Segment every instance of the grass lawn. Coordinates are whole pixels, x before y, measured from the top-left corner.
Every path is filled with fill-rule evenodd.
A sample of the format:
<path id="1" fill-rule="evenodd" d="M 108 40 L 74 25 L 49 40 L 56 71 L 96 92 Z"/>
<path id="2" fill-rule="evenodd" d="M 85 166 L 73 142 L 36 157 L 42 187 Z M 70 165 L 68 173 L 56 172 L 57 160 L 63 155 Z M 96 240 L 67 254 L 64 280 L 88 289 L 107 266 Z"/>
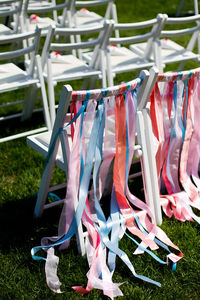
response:
<path id="1" fill-rule="evenodd" d="M 40 239 L 44 236 L 51 236 L 56 235 L 60 211 L 59 207 L 45 212 L 43 218 L 37 221 L 33 221 L 33 211 L 44 165 L 44 159 L 37 153 L 27 146 L 25 138 L 0 144 L 0 226 L 1 230 L 0 245 L 0 300 L 42 299 L 83 299 L 83 297 L 70 288 L 74 285 L 81 285 L 86 286 L 87 281 L 86 274 L 88 270 L 88 265 L 86 259 L 78 254 L 75 240 L 73 237 L 69 249 L 59 253 L 60 261 L 58 274 L 62 283 L 61 289 L 65 293 L 58 295 L 50 291 L 46 284 L 44 268 L 44 262 L 32 260 L 30 253 L 32 247 L 40 244 Z M 162 228 L 173 242 L 182 250 L 184 257 L 178 264 L 176 272 L 172 272 L 169 267 L 161 265 L 147 254 L 135 256 L 132 254 L 136 246 L 125 236 L 120 243 L 120 247 L 125 250 L 132 262 L 137 273 L 145 275 L 160 282 L 163 286 L 160 288 L 136 279 L 131 274 L 127 267 L 118 260 L 116 271 L 114 275 L 114 282 L 124 282 L 121 288 L 124 294 L 123 299 L 200 299 L 200 246 L 199 225 L 194 222 L 181 223 L 173 218 L 169 219 L 164 216 Z M 179 0 L 156 0 L 152 1 L 146 0 L 116 0 L 119 22 L 135 22 L 149 19 L 154 17 L 160 12 L 175 15 L 179 5 Z M 0 134 L 3 135 L 7 132 L 13 133 L 12 124 L 16 128 L 15 122 L 1 123 Z M 92 290 L 85 299 L 108 299 L 98 290 Z M 65 175 L 56 168 L 53 178 L 53 183 L 61 182 Z M 32 122 L 36 125 L 43 118 L 39 113 L 33 116 Z M 133 74 L 122 76 L 117 80 L 133 80 Z M 165 254 L 159 249 L 156 253 L 162 258 Z M 25 125 L 31 127 L 33 123 L 29 122 Z M 136 183 L 135 192 L 139 189 Z M 172 71 L 176 66 L 170 66 Z"/>

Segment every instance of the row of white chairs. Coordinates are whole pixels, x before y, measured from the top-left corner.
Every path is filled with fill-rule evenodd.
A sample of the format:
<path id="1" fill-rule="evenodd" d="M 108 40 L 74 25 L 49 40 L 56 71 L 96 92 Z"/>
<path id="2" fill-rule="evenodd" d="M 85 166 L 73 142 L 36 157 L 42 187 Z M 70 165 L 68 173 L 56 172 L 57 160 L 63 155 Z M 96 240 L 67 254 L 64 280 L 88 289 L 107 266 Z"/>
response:
<path id="1" fill-rule="evenodd" d="M 104 22 L 105 19 L 114 19 L 117 23 L 117 16 L 116 7 L 113 0 L 96 0 L 84 1 L 66 0 L 61 3 L 58 3 L 54 0 L 49 1 L 27 0 L 4 0 L 0 2 L 0 17 L 8 16 L 10 19 L 10 24 L 13 29 L 13 32 L 26 31 L 31 31 L 35 29 L 36 25 L 42 29 L 41 35 L 46 36 L 49 25 L 53 25 L 60 28 L 67 27 L 93 26 Z M 93 12 L 90 12 L 86 7 L 95 7 L 104 6 L 105 15 L 103 16 Z M 5 29 L 9 30 L 9 28 L 4 27 L 4 31 Z"/>
<path id="2" fill-rule="evenodd" d="M 96 79 L 101 79 L 101 87 L 112 86 L 114 83 L 114 78 L 116 74 L 137 70 L 148 69 L 155 65 L 162 72 L 164 65 L 179 61 L 181 69 L 185 61 L 191 60 L 199 61 L 200 54 L 193 51 L 196 44 L 198 45 L 200 24 L 199 23 L 200 15 L 183 18 L 168 18 L 167 15 L 159 14 L 157 18 L 143 22 L 124 24 L 117 23 L 113 21 L 109 21 L 93 26 L 85 27 L 59 28 L 53 25 L 48 28 L 48 32 L 41 56 L 41 64 L 38 68 L 34 65 L 35 72 L 32 76 L 39 81 L 33 90 L 31 97 L 24 97 L 30 100 L 25 102 L 25 105 L 21 114 L 23 120 L 31 116 L 35 97 L 38 86 L 42 87 L 42 101 L 44 108 L 46 128 L 52 128 L 55 118 L 55 96 L 54 87 L 59 82 L 68 82 L 72 80 L 84 79 L 83 88 L 94 87 Z M 33 47 L 38 39 L 28 38 L 27 33 L 22 33 L 15 35 L 6 33 L 0 36 L 1 44 L 6 44 L 10 42 L 20 45 L 19 41 L 21 41 L 23 46 L 17 50 L 17 56 L 25 55 L 25 60 L 26 72 L 30 78 L 30 74 L 29 69 L 35 62 L 29 55 L 31 48 L 35 51 L 31 56 L 38 55 L 38 47 Z M 177 38 L 178 36 L 193 35 L 185 48 L 176 42 L 172 41 L 173 38 Z M 5 79 L 8 80 L 9 75 L 2 70 L 0 85 L 3 85 L 2 91 L 4 91 Z M 14 75 L 13 79 L 12 90 L 22 86 Z M 44 85 L 41 81 L 47 81 L 49 102 L 48 102 Z M 15 54 L 9 54 L 6 49 L 7 56 L 3 55 L 4 59 L 14 57 Z M 185 25 L 184 29 L 174 29 L 174 25 Z M 164 30 L 164 25 L 173 27 L 173 30 Z M 138 34 L 139 30 L 143 30 L 146 33 Z M 193 27 L 188 27 L 189 23 L 193 24 Z M 25 132 L 21 134 L 17 137 L 24 136 Z M 58 53 L 64 51 L 64 56 Z M 39 31 L 41 36 L 42 31 L 41 27 Z M 8 107 L 12 104 L 9 100 Z M 13 0 L 7 0 L 10 4 Z M 116 32 L 121 34 L 117 37 Z M 6 138 L 1 141 L 10 140 Z M 73 51 L 70 55 L 68 51 Z M 15 69 L 20 67 L 15 65 Z M 0 105 L 5 107 L 5 103 Z M 91 79 L 90 83 L 87 79 Z M 19 116 L 19 114 L 13 116 Z"/>
<path id="3" fill-rule="evenodd" d="M 199 36 L 199 23 L 200 15 L 190 17 L 178 18 L 170 18 L 166 15 L 161 14 L 155 19 L 137 23 L 127 24 L 118 24 L 117 19 L 116 5 L 113 0 L 95 0 L 83 1 L 67 0 L 60 4 L 56 4 L 55 0 L 49 2 L 44 0 L 41 6 L 37 0 L 33 1 L 27 0 L 22 1 L 6 0 L 5 2 L 13 3 L 18 3 L 17 8 L 9 11 L 13 15 L 13 11 L 18 11 L 18 19 L 15 15 L 16 22 L 25 31 L 34 30 L 36 26 L 42 29 L 42 35 L 47 35 L 49 25 L 60 28 L 69 27 L 96 27 L 101 22 L 108 19 L 114 19 L 115 38 L 111 39 L 110 42 L 117 45 L 122 44 L 129 44 L 131 49 L 136 55 L 136 60 L 134 68 L 137 69 L 137 64 L 139 69 L 146 67 L 150 67 L 155 63 L 161 73 L 165 65 L 176 62 L 183 61 L 190 59 L 199 60 L 199 48 L 197 53 L 192 53 Z M 105 5 L 105 16 L 103 17 L 86 9 L 91 7 Z M 171 39 L 192 35 L 191 39 L 186 38 L 188 42 L 184 47 L 176 43 Z M 39 16 L 34 15 L 31 22 L 27 14 L 37 13 L 41 14 L 52 12 L 52 20 L 48 17 L 44 18 Z M 134 31 L 129 35 L 129 39 L 124 39 L 123 29 L 126 37 L 129 30 Z M 19 12 L 21 11 L 23 21 L 19 22 Z M 62 14 L 58 18 L 57 11 L 62 11 Z M 74 37 L 72 34 L 70 42 L 74 42 Z M 78 11 L 76 9 L 84 6 L 84 8 Z M 138 55 L 141 56 L 142 62 L 138 59 Z M 6 14 L 5 10 L 2 10 L 3 16 Z M 147 61 L 147 66 L 143 65 L 145 60 Z M 174 27 L 181 25 L 181 29 Z M 140 34 L 140 30 L 143 30 L 144 34 Z M 16 32 L 18 26 L 14 26 Z M 123 55 L 131 55 L 129 52 Z M 79 37 L 80 42 L 79 34 L 75 38 Z M 119 56 L 117 59 L 120 60 Z"/>
<path id="4" fill-rule="evenodd" d="M 35 91 L 40 90 L 42 102 L 42 108 L 44 115 L 45 124 L 40 128 L 32 129 L 2 137 L 0 142 L 3 142 L 26 136 L 33 133 L 49 130 L 52 128 L 49 112 L 49 108 L 42 68 L 40 55 L 38 53 L 40 43 L 41 29 L 37 28 L 36 31 L 24 33 L 18 33 L 10 35 L 6 35 L 6 37 L 0 38 L 1 51 L 0 56 L 0 94 L 6 93 L 6 97 L 1 97 L 0 108 L 2 113 L 0 119 L 4 125 L 0 127 L 4 128 L 5 121 L 9 122 L 10 119 L 21 118 L 22 122 L 26 120 L 32 115 L 35 99 Z M 24 61 L 24 56 L 28 56 L 29 60 L 28 66 L 25 68 L 18 64 L 20 58 Z M 22 100 L 18 98 L 19 96 L 15 92 L 11 93 L 7 93 L 13 91 L 23 89 L 24 99 Z M 18 45 L 16 50 L 14 47 L 9 48 L 8 44 L 14 45 Z M 12 132 L 14 128 L 9 130 Z M 12 100 L 10 95 L 14 98 Z M 29 42 L 31 39 L 31 45 Z"/>
<path id="5" fill-rule="evenodd" d="M 169 18 L 165 15 L 159 14 L 156 19 L 148 20 L 150 21 L 128 24 L 121 24 L 108 21 L 101 25 L 85 28 L 64 28 L 60 29 L 53 27 L 50 28 L 43 48 L 42 57 L 42 65 L 44 69 L 44 77 L 48 84 L 48 91 L 52 123 L 55 119 L 55 100 L 54 85 L 58 82 L 89 78 L 93 78 L 92 85 L 88 86 L 88 81 L 84 82 L 83 88 L 94 87 L 94 79 L 101 78 L 101 87 L 113 86 L 115 75 L 121 73 L 150 68 L 155 65 L 161 73 L 164 65 L 179 62 L 181 69 L 187 60 L 193 60 L 199 62 L 200 53 L 192 52 L 196 44 L 197 46 L 200 25 L 198 24 L 191 28 L 183 29 L 179 31 L 180 35 L 193 34 L 186 48 L 169 39 L 164 39 L 165 36 L 172 38 L 178 34 L 177 30 L 167 31 L 162 30 L 164 23 L 174 26 L 175 23 L 196 22 L 200 17 L 199 15 L 193 17 L 177 19 Z M 128 32 L 132 33 L 132 31 L 145 29 L 146 33 L 138 35 L 128 35 Z M 126 36 L 112 37 L 112 33 L 116 30 L 120 32 L 125 32 Z M 63 42 L 62 36 L 71 38 L 73 35 L 73 41 Z M 95 33 L 99 34 L 92 39 L 91 35 Z M 89 34 L 91 39 L 86 40 L 85 36 Z M 129 48 L 123 46 L 129 44 Z M 53 57 L 51 51 L 55 51 Z M 71 50 L 72 54 L 67 53 Z M 63 55 L 58 54 L 63 52 Z M 149 31 L 147 33 L 147 26 Z M 78 40 L 75 38 L 79 36 Z"/>
<path id="6" fill-rule="evenodd" d="M 0 27 L 1 58 L 0 92 L 5 92 L 22 88 L 27 88 L 23 100 L 18 99 L 13 101 L 9 98 L 7 102 L 1 101 L 0 105 L 1 113 L 0 121 L 8 120 L 12 118 L 21 117 L 21 120 L 27 120 L 32 114 L 37 91 L 41 90 L 42 101 L 44 113 L 45 127 L 8 136 L 1 137 L 0 142 L 8 141 L 17 138 L 25 136 L 35 132 L 47 130 L 51 129 L 55 118 L 54 87 L 55 83 L 66 80 L 89 77 L 101 77 L 102 72 L 90 64 L 90 66 L 72 56 L 68 56 L 68 60 L 72 59 L 73 64 L 65 64 L 62 71 L 60 70 L 61 64 L 58 59 L 57 70 L 53 78 L 49 75 L 50 69 L 48 57 L 50 46 L 47 42 L 55 28 L 74 27 L 75 21 L 75 6 L 82 6 L 82 1 L 77 2 L 69 0 L 57 5 L 55 0 L 48 1 L 26 0 L 0 0 L 0 17 L 2 21 L 6 18 L 6 25 L 2 23 Z M 106 19 L 114 10 L 114 0 L 83 1 L 84 6 L 95 6 L 103 5 L 106 10 Z M 40 57 L 38 53 L 41 36 L 45 36 L 49 33 L 42 54 L 42 62 L 40 62 Z M 94 32 L 100 33 L 104 31 L 103 36 L 108 26 L 103 24 L 90 29 L 87 33 Z M 23 105 L 21 113 L 16 107 L 17 113 L 5 114 L 6 108 L 9 112 L 11 107 L 15 106 Z M 100 36 L 99 38 L 89 43 L 89 46 L 99 46 L 104 37 Z M 46 93 L 44 79 L 48 84 L 50 110 L 51 114 L 49 114 L 49 107 Z M 24 64 L 24 68 L 19 67 L 15 60 L 23 58 Z M 79 16 L 82 19 L 91 25 L 91 23 L 98 24 L 95 22 L 90 22 L 88 18 Z M 4 53 L 4 44 L 12 44 L 10 51 L 6 45 Z M 73 33 L 69 36 L 72 43 L 75 39 Z M 92 14 L 92 20 L 96 19 L 97 14 Z M 98 23 L 100 18 L 103 23 L 104 18 L 99 16 Z M 102 80 L 106 80 L 105 72 Z M 12 58 L 7 66 L 7 60 Z M 53 29 L 49 30 L 49 26 L 53 26 Z M 66 50 L 72 48 L 65 46 Z M 52 19 L 48 16 L 52 13 Z M 34 109 L 35 112 L 41 109 Z M 62 13 L 58 17 L 58 12 Z M 42 15 L 37 17 L 37 13 Z M 62 72 L 67 73 L 62 76 Z M 28 90 L 28 86 L 33 87 Z M 66 32 L 67 37 L 70 34 Z M 74 63 L 75 67 L 71 68 Z M 14 47 L 17 51 L 13 51 Z M 79 47 L 76 44 L 75 48 Z M 72 53 L 75 54 L 75 49 Z M 104 82 L 103 86 L 107 85 Z M 8 73 L 8 66 L 10 70 Z M 81 22 L 82 26 L 84 22 Z"/>

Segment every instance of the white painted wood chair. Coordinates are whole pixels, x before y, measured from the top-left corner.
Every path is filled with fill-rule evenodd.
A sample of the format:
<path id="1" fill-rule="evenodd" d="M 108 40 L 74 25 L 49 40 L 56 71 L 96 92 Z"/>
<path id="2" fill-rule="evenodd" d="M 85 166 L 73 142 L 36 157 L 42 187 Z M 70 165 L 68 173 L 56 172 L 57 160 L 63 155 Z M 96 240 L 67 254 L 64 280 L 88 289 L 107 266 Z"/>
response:
<path id="1" fill-rule="evenodd" d="M 76 27 L 83 26 L 87 26 L 97 24 L 100 22 L 104 22 L 105 20 L 109 20 L 113 19 L 116 24 L 118 22 L 116 5 L 113 0 L 98 0 L 82 1 L 78 1 L 74 0 L 74 12 L 72 12 L 73 18 L 74 18 L 74 22 Z M 102 16 L 94 12 L 90 11 L 90 8 L 97 7 L 99 6 L 101 7 L 105 7 L 105 14 L 106 15 Z M 115 36 L 119 38 L 119 34 L 118 30 L 115 30 Z"/>
<path id="2" fill-rule="evenodd" d="M 11 26 L 9 27 L 1 22 L 0 27 L 0 36 L 2 35 L 6 35 L 10 34 L 17 33 L 20 31 L 20 17 L 22 9 L 23 0 L 7 0 L 3 1 L 0 1 L 0 20 L 6 19 L 8 24 Z"/>
<path id="3" fill-rule="evenodd" d="M 45 122 L 45 127 L 29 131 L 23 132 L 13 135 L 4 137 L 0 139 L 0 142 L 8 141 L 14 139 L 32 134 L 33 133 L 40 132 L 51 129 L 51 125 L 48 107 L 46 92 L 42 70 L 41 66 L 40 57 L 38 54 L 38 50 L 40 38 L 40 30 L 38 29 L 34 32 L 15 34 L 9 35 L 5 37 L 0 37 L 0 45 L 15 43 L 19 45 L 18 49 L 1 51 L 0 56 L 0 93 L 5 93 L 23 88 L 25 91 L 24 101 L 17 99 L 9 100 L 5 102 L 1 101 L 0 107 L 4 112 L 0 119 L 2 122 L 13 118 L 17 118 L 21 117 L 22 121 L 28 119 L 31 115 L 33 110 L 34 102 L 33 93 L 32 93 L 34 89 L 40 89 L 42 98 L 42 102 L 44 114 Z M 25 57 L 23 56 L 29 53 L 31 58 L 28 70 L 21 69 L 17 64 L 11 61 L 19 57 Z M 16 105 L 23 105 L 22 112 L 16 113 L 10 115 L 6 112 L 11 106 L 16 107 Z M 24 40 L 28 41 L 26 40 L 31 39 L 34 41 L 31 46 L 27 46 L 25 49 L 22 45 Z"/>
<path id="4" fill-rule="evenodd" d="M 111 37 L 109 40 L 109 44 L 107 48 L 108 52 L 107 59 L 107 76 L 109 85 L 112 86 L 116 74 L 130 72 L 130 71 L 139 70 L 147 68 L 149 69 L 155 64 L 151 59 L 152 53 L 157 50 L 156 43 L 157 37 L 159 33 L 162 28 L 163 20 L 163 15 L 159 14 L 156 19 L 149 20 L 149 21 L 134 23 L 130 23 L 114 24 L 114 30 L 120 31 L 120 37 Z M 146 42 L 146 47 L 143 53 L 139 48 L 135 49 L 134 45 L 141 42 Z M 91 53 L 84 53 L 83 57 L 86 61 L 90 61 L 91 57 Z M 137 34 L 139 29 L 143 29 L 146 28 L 146 33 Z M 123 45 L 133 45 L 132 51 Z M 126 31 L 126 36 L 122 36 L 122 32 Z M 128 36 L 128 31 L 130 33 Z M 133 31 L 135 33 L 133 36 Z"/>
<path id="5" fill-rule="evenodd" d="M 35 30 L 36 26 L 37 26 L 42 29 L 41 34 L 42 36 L 46 36 L 48 32 L 49 26 L 55 26 L 61 28 L 65 27 L 65 18 L 66 12 L 68 8 L 68 0 L 63 1 L 63 3 L 58 4 L 53 0 L 50 2 L 46 3 L 46 5 L 40 5 L 41 1 L 37 6 L 35 2 L 34 5 L 30 1 L 30 6 L 29 4 L 29 0 L 25 0 L 23 7 L 23 21 L 26 32 L 27 31 Z M 59 13 L 63 16 L 61 22 L 59 22 L 57 14 Z M 51 17 L 48 16 L 51 15 Z"/>
<path id="6" fill-rule="evenodd" d="M 97 25 L 101 22 L 101 23 L 105 21 L 106 20 L 114 20 L 117 24 L 117 13 L 116 6 L 114 2 L 114 0 L 93 0 L 83 1 L 69 0 L 69 14 L 70 18 L 64 21 L 69 22 L 70 22 L 70 27 L 76 26 L 75 27 L 85 26 L 87 27 Z M 103 16 L 98 14 L 93 11 L 89 10 L 94 8 L 98 8 L 99 7 L 104 8 L 104 10 L 105 14 Z M 66 23 L 67 25 L 68 27 L 68 23 Z"/>
<path id="7" fill-rule="evenodd" d="M 38 13 L 38 9 L 42 8 L 40 7 L 52 8 L 52 6 L 56 6 L 56 0 L 45 0 L 41 1 L 37 0 L 29 0 L 28 7 L 28 13 Z M 59 9 L 54 9 L 52 13 L 53 20 L 57 23 L 55 24 L 60 24 L 60 23 L 58 19 L 58 13 Z M 60 17 L 62 17 L 61 15 Z"/>
<path id="8" fill-rule="evenodd" d="M 50 28 L 43 48 L 42 57 L 42 65 L 44 77 L 48 85 L 48 92 L 52 124 L 55 119 L 55 97 L 54 86 L 59 82 L 68 82 L 72 80 L 82 79 L 85 80 L 83 88 L 87 88 L 88 79 L 92 79 L 95 80 L 100 79 L 102 83 L 101 86 L 106 88 L 106 73 L 103 61 L 106 54 L 105 48 L 110 35 L 112 31 L 113 22 L 108 21 L 95 27 L 83 28 L 67 28 L 59 29 L 54 27 Z M 91 62 L 88 64 L 74 55 L 74 51 L 85 49 L 87 48 L 94 48 L 94 53 Z M 62 43 L 61 37 L 65 39 L 69 37 L 79 35 L 87 40 L 72 43 L 68 42 Z M 87 39 L 92 33 L 93 38 Z M 56 42 L 52 42 L 54 37 L 56 37 Z M 62 51 L 63 55 L 58 54 Z"/>
<path id="9" fill-rule="evenodd" d="M 63 16 L 65 19 L 65 23 L 66 27 L 74 28 L 82 28 L 83 26 L 87 28 L 97 26 L 101 23 L 103 23 L 107 20 L 113 20 L 117 24 L 117 13 L 116 6 L 113 0 L 94 0 L 84 1 L 68 0 L 68 8 L 63 15 L 59 17 L 59 21 L 63 23 Z M 98 14 L 93 11 L 90 11 L 90 9 L 99 8 L 99 7 L 104 10 L 104 16 Z M 70 37 L 72 44 L 76 40 L 77 42 L 81 42 L 81 36 L 79 35 L 74 36 Z M 82 52 L 87 52 L 89 49 L 78 50 L 78 57 L 82 59 Z M 119 34 L 118 30 L 115 30 L 115 36 L 119 38 Z"/>
<path id="10" fill-rule="evenodd" d="M 44 156 L 46 160 L 36 204 L 34 213 L 35 217 L 40 217 L 45 209 L 64 203 L 64 199 L 59 200 L 48 204 L 48 194 L 66 186 L 66 183 L 51 188 L 51 179 L 54 167 L 55 164 L 65 172 L 67 178 L 69 170 L 68 169 L 68 160 L 72 143 L 70 127 L 66 127 L 64 125 L 70 121 L 69 107 L 73 100 L 73 94 L 75 94 L 77 101 L 84 101 L 87 93 L 90 95 L 88 100 L 105 97 L 121 94 L 125 86 L 129 86 L 129 90 L 133 85 L 130 83 L 122 85 L 110 87 L 105 89 L 100 89 L 84 91 L 75 91 L 74 93 L 69 85 L 63 87 L 53 130 L 48 132 L 34 135 L 27 138 L 27 142 L 31 147 Z M 142 111 L 138 110 L 137 138 L 138 144 L 135 148 L 135 156 L 139 154 L 142 167 L 142 174 L 146 200 L 154 215 L 153 194 L 151 183 L 151 178 L 152 174 L 156 173 L 156 165 L 152 166 L 153 170 L 149 166 L 147 149 L 144 124 Z M 146 99 L 150 94 L 156 80 L 157 74 L 156 70 L 152 69 L 150 74 L 146 71 L 141 72 L 139 81 L 142 83 L 137 89 L 137 97 L 141 108 L 146 103 Z M 79 226 L 78 235 L 77 233 L 79 251 L 83 254 L 85 253 L 84 238 L 84 234 L 81 226 Z M 115 128 L 115 123 L 111 121 L 111 133 Z M 130 174 L 130 178 L 133 178 L 139 174 Z M 66 129 L 67 130 L 62 131 L 63 125 Z M 73 203 L 76 209 L 77 203 Z M 158 219 L 156 223 L 160 223 Z"/>
<path id="11" fill-rule="evenodd" d="M 162 72 L 164 66 L 172 63 L 179 62 L 180 64 L 177 70 L 182 70 L 186 61 L 196 61 L 198 67 L 200 56 L 200 41 L 199 37 L 200 27 L 200 15 L 196 15 L 189 17 L 167 18 L 163 29 L 160 34 L 158 57 L 157 59 L 158 63 L 156 64 L 160 72 Z M 184 41 L 183 38 L 181 44 L 180 41 L 181 37 L 184 37 Z M 197 50 L 195 50 L 195 46 L 197 46 Z M 189 42 L 184 42 L 187 40 Z"/>

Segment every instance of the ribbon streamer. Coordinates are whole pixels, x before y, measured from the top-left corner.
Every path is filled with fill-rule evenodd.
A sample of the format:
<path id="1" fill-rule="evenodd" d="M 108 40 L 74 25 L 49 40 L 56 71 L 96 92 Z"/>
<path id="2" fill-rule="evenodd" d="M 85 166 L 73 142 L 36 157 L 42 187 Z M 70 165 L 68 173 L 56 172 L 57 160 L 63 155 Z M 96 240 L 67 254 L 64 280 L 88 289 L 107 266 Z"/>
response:
<path id="1" fill-rule="evenodd" d="M 117 93 L 113 90 L 101 90 L 91 99 L 92 91 L 87 92 L 80 100 L 78 92 L 72 94 L 70 122 L 63 125 L 56 136 L 53 146 L 60 134 L 66 134 L 67 140 L 66 127 L 71 125 L 72 144 L 68 154 L 68 172 L 66 196 L 59 223 L 58 236 L 42 238 L 42 246 L 34 247 L 31 252 L 33 258 L 46 260 L 46 277 L 48 285 L 53 291 L 59 293 L 61 284 L 57 275 L 58 260 L 53 251 L 57 245 L 61 249 L 68 247 L 70 239 L 77 231 L 82 221 L 87 231 L 86 250 L 89 268 L 87 275 L 88 280 L 86 288 L 78 285 L 72 288 L 81 294 L 85 294 L 94 288 L 101 289 L 105 295 L 111 298 L 122 295 L 120 288 L 121 283 L 114 283 L 112 279 L 115 269 L 117 255 L 125 263 L 134 276 L 150 283 L 160 286 L 158 282 L 143 275 L 137 274 L 130 259 L 125 252 L 119 248 L 119 239 L 127 236 L 136 244 L 137 248 L 134 254 L 146 252 L 160 264 L 168 264 L 168 257 L 172 260 L 175 266 L 177 261 L 182 257 L 182 253 L 169 239 L 164 232 L 152 223 L 153 217 L 149 207 L 142 201 L 131 194 L 128 185 L 128 177 L 134 153 L 135 143 L 137 108 L 137 92 L 136 87 L 140 85 L 141 79 L 137 79 L 129 84 L 123 84 Z M 160 246 L 167 251 L 166 261 L 161 260 L 151 251 L 159 248 Z M 47 258 L 38 256 L 37 252 L 42 249 L 47 251 Z M 106 210 L 103 204 L 103 199 L 106 194 L 109 204 Z M 160 149 L 160 161 L 163 161 L 162 151 L 163 145 Z M 52 150 L 50 148 L 47 160 L 51 159 Z M 171 252 L 168 246 L 174 248 L 177 254 Z M 137 241 L 132 235 L 136 236 L 141 242 Z M 160 134 L 158 128 L 156 133 Z M 157 87 L 157 94 L 160 94 Z M 173 108 L 168 107 L 169 111 Z M 98 95 L 102 96 L 100 100 Z"/>

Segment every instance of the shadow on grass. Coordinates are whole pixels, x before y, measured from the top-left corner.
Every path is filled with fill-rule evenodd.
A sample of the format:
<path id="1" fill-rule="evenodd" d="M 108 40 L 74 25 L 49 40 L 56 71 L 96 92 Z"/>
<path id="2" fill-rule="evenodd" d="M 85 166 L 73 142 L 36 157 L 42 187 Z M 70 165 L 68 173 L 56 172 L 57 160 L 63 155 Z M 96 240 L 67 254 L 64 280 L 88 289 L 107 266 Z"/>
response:
<path id="1" fill-rule="evenodd" d="M 43 235 L 55 232 L 58 222 L 58 218 L 60 214 L 60 208 L 49 209 L 47 212 L 44 212 L 43 217 L 39 219 L 34 219 L 33 214 L 35 204 L 36 200 L 36 197 L 27 197 L 23 199 L 18 199 L 15 201 L 11 201 L 5 202 L 1 205 L 0 214 L 0 225 L 3 229 L 1 232 L 1 245 L 3 252 L 9 251 L 9 249 L 14 247 L 19 248 L 24 246 L 24 244 L 31 240 L 33 242 L 42 237 Z"/>

